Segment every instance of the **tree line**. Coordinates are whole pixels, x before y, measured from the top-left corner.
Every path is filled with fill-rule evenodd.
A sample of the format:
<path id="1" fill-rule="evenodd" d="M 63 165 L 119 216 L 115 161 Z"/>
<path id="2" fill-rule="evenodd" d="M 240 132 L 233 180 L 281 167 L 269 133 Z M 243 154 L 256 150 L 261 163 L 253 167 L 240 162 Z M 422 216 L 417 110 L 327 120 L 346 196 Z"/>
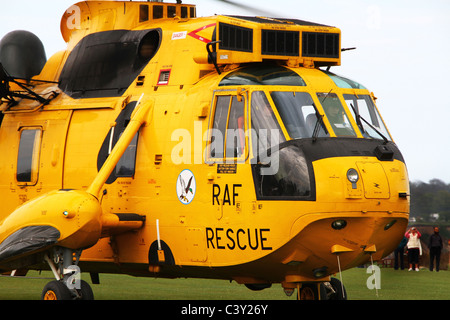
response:
<path id="1" fill-rule="evenodd" d="M 431 214 L 439 214 L 438 220 L 447 222 L 450 221 L 450 184 L 447 184 L 441 180 L 437 179 L 432 179 L 427 183 L 420 181 L 410 182 L 410 192 L 411 196 L 410 207 L 410 216 L 422 221 L 435 221 Z"/>

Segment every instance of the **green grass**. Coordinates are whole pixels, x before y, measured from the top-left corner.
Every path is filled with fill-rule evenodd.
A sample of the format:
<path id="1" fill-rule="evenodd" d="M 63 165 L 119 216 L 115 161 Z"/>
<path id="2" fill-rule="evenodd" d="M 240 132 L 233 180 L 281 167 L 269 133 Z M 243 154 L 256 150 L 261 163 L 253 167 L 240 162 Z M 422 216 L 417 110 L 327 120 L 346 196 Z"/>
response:
<path id="1" fill-rule="evenodd" d="M 381 275 L 380 280 L 381 288 L 377 291 L 368 289 L 366 283 L 371 274 L 367 273 L 365 268 L 355 268 L 344 272 L 342 277 L 346 288 L 349 299 L 354 300 L 450 300 L 450 271 L 431 272 L 427 269 L 422 269 L 418 272 L 414 271 L 400 270 L 395 270 L 391 268 L 381 268 Z"/>
<path id="2" fill-rule="evenodd" d="M 92 285 L 96 300 L 295 300 L 295 294 L 290 297 L 285 295 L 280 284 L 273 285 L 270 289 L 257 292 L 251 291 L 242 285 L 221 280 L 185 279 L 169 279 L 139 278 L 123 275 L 100 274 L 101 285 Z M 366 268 L 356 268 L 342 272 L 342 277 L 349 300 L 450 300 L 450 271 L 431 272 L 425 269 L 418 272 L 398 271 L 388 268 L 381 268 L 381 288 L 377 291 L 368 289 L 366 285 L 367 280 L 371 274 L 366 273 Z M 0 300 L 39 300 L 43 287 L 52 279 L 23 279 L 4 277 L 0 277 Z M 44 272 L 40 275 L 36 272 L 30 272 L 27 276 L 40 277 L 51 277 L 51 273 Z M 83 279 L 90 283 L 89 275 L 83 275 Z"/>

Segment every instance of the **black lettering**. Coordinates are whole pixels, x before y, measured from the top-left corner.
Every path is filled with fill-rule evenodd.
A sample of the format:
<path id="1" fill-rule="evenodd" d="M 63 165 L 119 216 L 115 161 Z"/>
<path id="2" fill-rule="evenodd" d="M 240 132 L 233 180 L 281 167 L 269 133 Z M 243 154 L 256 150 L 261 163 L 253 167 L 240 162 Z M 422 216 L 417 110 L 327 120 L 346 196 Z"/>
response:
<path id="1" fill-rule="evenodd" d="M 228 185 L 227 183 L 225 188 L 223 200 L 223 205 L 225 205 L 225 203 L 228 203 L 228 205 L 231 205 L 229 190 Z"/>
<path id="2" fill-rule="evenodd" d="M 247 230 L 248 234 L 248 237 L 249 245 L 252 250 L 254 250 L 258 249 L 259 244 L 258 237 L 258 229 L 255 229 L 255 236 L 256 242 L 256 246 L 252 246 L 251 234 L 250 229 Z"/>
<path id="3" fill-rule="evenodd" d="M 271 231 L 269 228 L 265 229 L 238 229 L 237 232 L 230 228 L 226 230 L 223 228 L 206 228 L 206 234 L 207 248 L 217 249 L 222 250 L 226 249 L 233 250 L 237 247 L 241 250 L 245 250 L 249 247 L 253 250 L 273 250 L 272 247 L 267 245 L 268 237 L 267 233 Z"/>
<path id="4" fill-rule="evenodd" d="M 236 188 L 241 187 L 242 187 L 242 184 L 233 184 L 233 207 L 235 204 L 235 200 L 237 196 L 238 196 L 240 195 L 236 192 Z"/>
<path id="5" fill-rule="evenodd" d="M 245 231 L 243 229 L 239 229 L 237 232 L 236 236 L 237 240 L 237 242 L 239 249 L 244 250 L 245 250 L 247 246 L 246 245 L 242 246 L 241 247 L 240 242 L 239 233 L 243 233 L 245 236 Z"/>
<path id="6" fill-rule="evenodd" d="M 235 246 L 235 242 L 233 238 L 230 234 L 231 232 L 233 235 L 234 231 L 232 229 L 228 229 L 226 233 L 229 240 L 230 240 L 232 244 L 230 247 L 230 244 L 227 244 L 227 246 L 230 250 L 234 250 Z"/>
<path id="7" fill-rule="evenodd" d="M 225 249 L 225 246 L 223 246 L 219 245 L 219 241 L 222 239 L 220 235 L 219 237 L 219 231 L 223 231 L 225 229 L 221 228 L 216 228 L 216 237 L 217 249 Z"/>
<path id="8" fill-rule="evenodd" d="M 214 184 L 213 187 L 212 204 L 214 205 L 215 203 L 215 199 L 217 200 L 217 204 L 219 204 L 220 206 L 219 198 L 218 198 L 220 194 L 220 186 L 216 184 Z M 218 191 L 216 194 L 216 189 L 218 189 Z"/>
<path id="9" fill-rule="evenodd" d="M 267 238 L 263 237 L 263 232 L 270 232 L 270 229 L 260 229 L 260 233 L 261 245 L 262 250 L 272 250 L 272 247 L 265 247 L 264 242 L 267 241 Z"/>
<path id="10" fill-rule="evenodd" d="M 214 233 L 213 229 L 209 228 L 206 228 L 207 247 L 208 249 L 209 247 L 209 243 L 211 243 L 212 248 L 215 249 L 213 242 L 214 237 Z"/>

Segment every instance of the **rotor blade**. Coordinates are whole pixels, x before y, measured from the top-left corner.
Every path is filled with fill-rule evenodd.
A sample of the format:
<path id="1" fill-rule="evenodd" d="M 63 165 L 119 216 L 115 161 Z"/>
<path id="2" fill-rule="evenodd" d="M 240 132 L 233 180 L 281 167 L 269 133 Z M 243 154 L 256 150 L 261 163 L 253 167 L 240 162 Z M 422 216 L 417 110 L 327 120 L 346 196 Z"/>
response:
<path id="1" fill-rule="evenodd" d="M 269 17 L 273 17 L 278 15 L 274 12 L 271 12 L 260 9 L 253 6 L 251 6 L 239 3 L 234 1 L 228 0 L 215 0 L 217 1 L 248 11 L 258 15 Z"/>

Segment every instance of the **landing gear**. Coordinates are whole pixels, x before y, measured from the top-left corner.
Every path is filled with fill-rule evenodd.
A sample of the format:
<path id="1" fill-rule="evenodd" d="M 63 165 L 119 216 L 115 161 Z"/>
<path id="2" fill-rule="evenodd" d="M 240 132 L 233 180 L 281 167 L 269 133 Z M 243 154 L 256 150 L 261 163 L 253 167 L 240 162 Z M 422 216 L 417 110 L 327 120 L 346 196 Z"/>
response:
<path id="1" fill-rule="evenodd" d="M 327 300 L 327 296 L 325 287 L 323 283 L 302 283 L 300 288 L 298 288 L 297 297 L 298 300 Z"/>
<path id="2" fill-rule="evenodd" d="M 94 295 L 92 289 L 88 283 L 80 278 L 80 270 L 78 266 L 78 262 L 81 254 L 81 250 L 77 250 L 75 251 L 70 249 L 57 247 L 51 252 L 51 259 L 47 254 L 45 257 L 46 262 L 48 263 L 56 279 L 45 286 L 42 293 L 42 300 L 94 300 Z"/>
<path id="3" fill-rule="evenodd" d="M 42 300 L 70 300 L 72 299 L 72 295 L 70 291 L 66 285 L 63 282 L 54 280 L 46 285 L 43 290 L 42 295 Z"/>
<path id="4" fill-rule="evenodd" d="M 300 300 L 347 300 L 347 294 L 345 288 L 340 280 L 335 278 L 331 278 L 329 282 L 321 282 L 323 283 L 316 282 L 304 283 L 298 284 L 297 291 L 297 299 Z"/>

